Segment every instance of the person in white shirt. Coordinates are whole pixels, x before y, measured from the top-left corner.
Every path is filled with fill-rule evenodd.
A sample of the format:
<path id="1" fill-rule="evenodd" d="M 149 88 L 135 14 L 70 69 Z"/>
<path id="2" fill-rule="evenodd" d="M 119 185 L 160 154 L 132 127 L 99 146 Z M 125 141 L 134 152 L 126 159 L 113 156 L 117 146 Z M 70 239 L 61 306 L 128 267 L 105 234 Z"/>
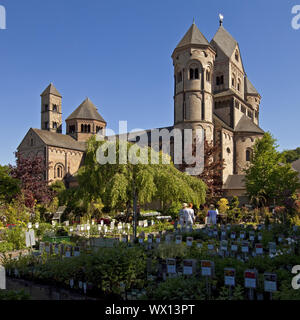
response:
<path id="1" fill-rule="evenodd" d="M 195 220 L 195 217 L 193 208 L 193 204 L 191 203 L 190 203 L 188 208 L 186 209 L 185 214 L 185 223 L 187 228 L 192 229 L 193 224 Z"/>
<path id="2" fill-rule="evenodd" d="M 187 204 L 185 203 L 182 204 L 182 208 L 179 212 L 179 223 L 181 227 L 181 231 L 182 230 L 185 224 L 185 211 L 187 208 Z"/>

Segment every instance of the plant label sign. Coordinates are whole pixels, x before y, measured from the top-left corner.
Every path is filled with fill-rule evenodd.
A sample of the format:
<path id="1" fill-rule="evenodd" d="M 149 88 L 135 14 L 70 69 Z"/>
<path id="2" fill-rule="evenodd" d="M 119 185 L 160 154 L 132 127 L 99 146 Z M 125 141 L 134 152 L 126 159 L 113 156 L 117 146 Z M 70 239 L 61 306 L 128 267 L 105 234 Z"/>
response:
<path id="1" fill-rule="evenodd" d="M 88 225 L 90 224 L 86 225 L 86 230 L 89 231 L 90 229 L 90 225 Z"/>
<path id="2" fill-rule="evenodd" d="M 54 249 L 54 253 L 58 255 L 59 253 L 59 244 L 55 244 Z"/>
<path id="3" fill-rule="evenodd" d="M 236 234 L 237 233 L 233 232 L 231 234 L 231 239 L 234 239 L 232 240 L 236 239 Z"/>
<path id="4" fill-rule="evenodd" d="M 255 239 L 255 233 L 254 232 L 250 232 L 249 236 L 249 240 L 252 241 L 256 240 Z"/>
<path id="5" fill-rule="evenodd" d="M 191 259 L 187 259 L 183 260 L 183 274 L 186 275 L 192 275 L 195 271 L 195 269 L 196 265 L 195 260 Z"/>
<path id="6" fill-rule="evenodd" d="M 169 259 L 166 259 L 167 269 L 167 273 L 172 274 L 176 274 L 176 259 L 171 258 L 167 258 Z"/>
<path id="7" fill-rule="evenodd" d="M 240 239 L 245 239 L 245 232 L 240 232 Z"/>
<path id="8" fill-rule="evenodd" d="M 221 236 L 225 238 L 226 237 L 226 233 L 227 232 L 223 231 L 221 232 Z"/>
<path id="9" fill-rule="evenodd" d="M 215 230 L 214 229 L 213 234 L 216 238 L 218 236 L 218 232 L 219 231 Z"/>
<path id="10" fill-rule="evenodd" d="M 272 254 L 276 254 L 276 243 L 274 242 L 269 242 L 269 253 Z"/>
<path id="11" fill-rule="evenodd" d="M 268 273 L 264 273 L 264 288 L 265 292 L 276 292 L 277 290 L 277 276 L 276 274 Z"/>
<path id="12" fill-rule="evenodd" d="M 69 258 L 70 256 L 71 258 L 71 248 L 72 247 L 68 246 L 67 245 L 66 250 L 65 256 Z"/>
<path id="13" fill-rule="evenodd" d="M 48 253 L 50 253 L 50 244 L 51 243 L 47 242 L 45 244 L 45 251 Z"/>
<path id="14" fill-rule="evenodd" d="M 153 238 L 154 238 L 152 234 L 149 234 L 148 237 L 148 243 L 152 244 L 153 242 Z"/>
<path id="15" fill-rule="evenodd" d="M 227 228 L 226 226 L 227 231 L 230 231 L 231 227 L 231 225 L 227 225 Z"/>
<path id="16" fill-rule="evenodd" d="M 165 243 L 170 243 L 172 240 L 172 236 L 170 235 L 166 235 L 165 241 L 167 242 Z"/>
<path id="17" fill-rule="evenodd" d="M 257 274 L 256 270 L 246 270 L 244 274 L 245 285 L 245 288 L 254 289 L 256 288 L 257 284 L 256 285 L 257 279 Z"/>
<path id="18" fill-rule="evenodd" d="M 80 227 L 80 231 L 84 231 L 84 225 L 81 225 Z"/>
<path id="19" fill-rule="evenodd" d="M 247 241 L 243 241 L 242 246 L 241 248 L 243 253 L 249 253 L 249 243 Z"/>
<path id="20" fill-rule="evenodd" d="M 231 246 L 231 251 L 233 252 L 237 252 L 238 250 L 238 245 L 235 243 L 234 242 Z"/>
<path id="21" fill-rule="evenodd" d="M 262 255 L 263 253 L 263 245 L 259 243 L 255 245 L 255 251 L 257 255 Z"/>
<path id="22" fill-rule="evenodd" d="M 203 248 L 203 244 L 201 242 L 197 242 L 197 248 L 202 249 Z"/>
<path id="23" fill-rule="evenodd" d="M 161 240 L 160 235 L 157 235 L 156 238 L 156 243 L 160 243 Z"/>
<path id="24" fill-rule="evenodd" d="M 224 240 L 222 240 L 220 246 L 220 250 L 223 251 L 227 251 L 228 245 L 228 241 Z"/>
<path id="25" fill-rule="evenodd" d="M 226 286 L 235 286 L 235 269 L 231 268 L 225 268 L 224 271 L 224 281 Z"/>
<path id="26" fill-rule="evenodd" d="M 73 227 L 70 227 L 70 232 L 73 232 Z"/>
<path id="27" fill-rule="evenodd" d="M 148 220 L 144 220 L 143 222 L 143 226 L 146 227 L 148 227 Z"/>
<path id="28" fill-rule="evenodd" d="M 76 246 L 74 250 L 74 255 L 75 257 L 80 256 L 80 247 Z"/>
<path id="29" fill-rule="evenodd" d="M 188 237 L 187 236 L 186 241 L 187 246 L 191 247 L 193 243 L 193 237 Z"/>
<path id="30" fill-rule="evenodd" d="M 181 244 L 182 242 L 182 236 L 181 235 L 177 235 L 176 238 L 176 244 Z"/>
<path id="31" fill-rule="evenodd" d="M 128 235 L 126 234 L 124 235 L 122 235 L 121 240 L 123 243 L 127 243 L 128 241 Z"/>
<path id="32" fill-rule="evenodd" d="M 140 236 L 139 237 L 139 243 L 142 244 L 144 243 L 144 237 Z"/>
<path id="33" fill-rule="evenodd" d="M 0 265 L 0 290 L 6 290 L 6 274 L 5 269 L 4 267 Z"/>
<path id="34" fill-rule="evenodd" d="M 258 240 L 261 241 L 262 241 L 262 234 L 260 232 L 258 235 Z"/>
<path id="35" fill-rule="evenodd" d="M 214 268 L 214 262 L 206 260 L 202 260 L 201 263 L 201 272 L 202 276 L 211 277 L 213 276 Z"/>

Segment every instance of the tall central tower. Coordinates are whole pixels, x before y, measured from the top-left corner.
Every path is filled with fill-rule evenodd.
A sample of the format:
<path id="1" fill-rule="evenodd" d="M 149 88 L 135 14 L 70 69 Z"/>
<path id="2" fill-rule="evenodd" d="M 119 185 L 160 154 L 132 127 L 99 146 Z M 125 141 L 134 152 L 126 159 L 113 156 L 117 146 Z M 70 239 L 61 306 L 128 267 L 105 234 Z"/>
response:
<path id="1" fill-rule="evenodd" d="M 205 133 L 205 138 L 209 141 L 213 141 L 213 103 L 212 84 L 214 64 L 216 52 L 212 47 L 207 40 L 194 23 L 193 23 L 185 35 L 175 49 L 172 55 L 174 70 L 174 127 L 182 129 L 199 129 L 203 128 Z"/>

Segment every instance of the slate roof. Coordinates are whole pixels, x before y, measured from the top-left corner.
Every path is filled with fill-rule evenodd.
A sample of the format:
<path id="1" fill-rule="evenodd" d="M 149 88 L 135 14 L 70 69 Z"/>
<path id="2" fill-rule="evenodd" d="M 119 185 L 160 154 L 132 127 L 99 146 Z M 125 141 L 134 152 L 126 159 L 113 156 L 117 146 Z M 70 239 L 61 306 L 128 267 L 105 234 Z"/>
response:
<path id="1" fill-rule="evenodd" d="M 247 76 L 245 79 L 245 93 L 252 94 L 254 94 L 259 95 L 259 94 L 253 85 L 248 78 Z"/>
<path id="2" fill-rule="evenodd" d="M 223 189 L 245 190 L 245 183 L 244 181 L 245 175 L 239 175 L 235 174 L 233 175 L 229 175 L 223 187 Z"/>
<path id="3" fill-rule="evenodd" d="M 291 165 L 294 170 L 298 172 L 298 178 L 300 181 L 300 159 L 299 159 L 295 161 L 291 164 Z"/>
<path id="4" fill-rule="evenodd" d="M 86 98 L 80 105 L 66 120 L 76 119 L 80 119 L 97 120 L 106 123 L 102 116 L 99 113 L 96 107 L 89 98 Z"/>
<path id="5" fill-rule="evenodd" d="M 264 134 L 264 131 L 258 126 L 249 118 L 245 115 L 243 115 L 239 122 L 237 124 L 234 130 L 236 132 L 250 132 Z"/>
<path id="6" fill-rule="evenodd" d="M 179 43 L 175 49 L 183 47 L 187 45 L 204 45 L 208 46 L 210 45 L 208 41 L 198 28 L 194 22 L 192 25 Z"/>
<path id="7" fill-rule="evenodd" d="M 220 123 L 223 128 L 228 130 L 230 131 L 234 131 L 233 128 L 232 128 L 225 123 L 219 116 L 214 113 L 213 115 L 213 119 L 216 121 Z"/>
<path id="8" fill-rule="evenodd" d="M 58 91 L 53 84 L 54 83 L 50 83 L 48 87 L 45 89 L 41 95 L 42 96 L 49 94 L 52 94 L 62 98 L 61 94 Z"/>
<path id="9" fill-rule="evenodd" d="M 56 133 L 45 130 L 36 129 L 32 129 L 46 145 L 76 150 L 85 152 L 84 151 L 86 150 L 86 146 L 85 142 L 80 142 L 75 140 L 75 139 L 68 135 Z"/>
<path id="10" fill-rule="evenodd" d="M 215 44 L 223 51 L 226 56 L 230 58 L 232 55 L 238 43 L 223 26 L 220 26 L 217 32 L 211 42 L 212 46 L 215 46 Z"/>

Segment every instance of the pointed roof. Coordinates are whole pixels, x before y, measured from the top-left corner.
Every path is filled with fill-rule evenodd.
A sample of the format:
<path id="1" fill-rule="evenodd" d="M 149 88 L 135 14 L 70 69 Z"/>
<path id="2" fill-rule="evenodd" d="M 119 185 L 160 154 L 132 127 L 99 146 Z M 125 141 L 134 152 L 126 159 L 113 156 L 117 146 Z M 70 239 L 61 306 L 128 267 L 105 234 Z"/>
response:
<path id="1" fill-rule="evenodd" d="M 48 87 L 45 89 L 41 95 L 42 96 L 50 94 L 52 94 L 62 98 L 61 94 L 58 91 L 53 84 L 54 83 L 50 83 Z"/>
<path id="2" fill-rule="evenodd" d="M 241 175 L 235 174 L 233 175 L 229 175 L 226 181 L 223 186 L 223 189 L 243 190 L 245 189 L 245 175 Z"/>
<path id="3" fill-rule="evenodd" d="M 230 58 L 232 55 L 235 49 L 238 44 L 237 42 L 225 28 L 221 25 L 218 30 L 211 42 L 212 45 L 216 44 L 224 53 L 226 56 Z"/>
<path id="4" fill-rule="evenodd" d="M 249 77 L 245 77 L 245 93 L 248 94 L 252 94 L 259 95 L 259 94 L 253 85 L 248 78 Z"/>
<path id="5" fill-rule="evenodd" d="M 194 22 L 177 46 L 176 49 L 179 48 L 189 45 L 203 45 L 208 46 L 210 45 L 208 41 L 198 28 Z"/>
<path id="6" fill-rule="evenodd" d="M 234 130 L 236 132 L 250 132 L 255 133 L 264 134 L 264 131 L 259 127 L 249 118 L 245 115 L 243 115 L 237 124 Z"/>
<path id="7" fill-rule="evenodd" d="M 102 122 L 106 122 L 98 112 L 96 107 L 89 98 L 86 98 L 80 105 L 66 120 L 76 119 L 80 119 L 97 120 Z"/>

